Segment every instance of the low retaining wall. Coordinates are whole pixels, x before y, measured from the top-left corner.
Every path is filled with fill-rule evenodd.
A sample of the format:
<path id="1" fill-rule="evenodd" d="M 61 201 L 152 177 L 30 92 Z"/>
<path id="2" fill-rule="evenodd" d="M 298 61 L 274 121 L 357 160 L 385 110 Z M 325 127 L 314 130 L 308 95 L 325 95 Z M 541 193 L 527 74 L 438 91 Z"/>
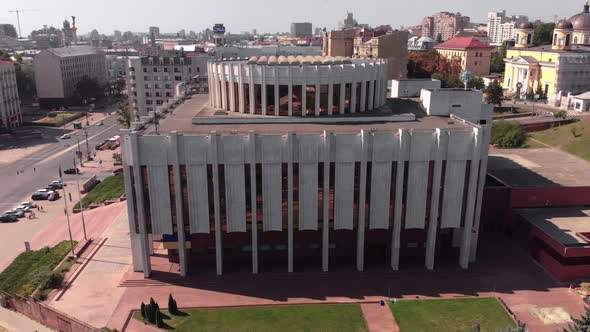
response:
<path id="1" fill-rule="evenodd" d="M 9 309 L 11 309 L 28 317 L 54 330 L 68 332 L 100 332 L 100 330 L 92 326 L 56 310 L 44 304 L 33 299 L 16 296 L 11 295 L 0 291 L 0 296 L 2 299 L 2 303 L 6 303 Z"/>

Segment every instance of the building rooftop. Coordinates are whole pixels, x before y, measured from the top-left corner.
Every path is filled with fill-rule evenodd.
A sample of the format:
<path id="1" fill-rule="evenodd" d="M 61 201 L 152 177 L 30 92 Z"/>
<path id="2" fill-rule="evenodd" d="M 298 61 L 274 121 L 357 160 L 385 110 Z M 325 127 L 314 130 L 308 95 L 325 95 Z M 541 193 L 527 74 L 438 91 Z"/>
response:
<path id="1" fill-rule="evenodd" d="M 541 208 L 521 209 L 517 210 L 520 216 L 521 216 L 533 225 L 535 225 L 554 240 L 567 247 L 571 247 L 588 246 L 590 243 L 587 236 L 590 236 L 590 208 L 586 207 L 567 207 L 565 208 Z"/>
<path id="2" fill-rule="evenodd" d="M 542 46 L 537 46 L 525 48 L 516 48 L 514 47 L 509 50 L 535 51 L 543 52 L 560 53 L 590 53 L 590 46 L 586 45 L 571 45 L 571 46 L 570 50 L 568 50 L 552 49 L 552 45 L 540 45 Z"/>
<path id="3" fill-rule="evenodd" d="M 174 131 L 189 134 L 207 134 L 213 131 L 224 133 L 247 133 L 251 131 L 268 134 L 281 134 L 292 132 L 299 134 L 319 134 L 328 131 L 342 133 L 358 133 L 361 129 L 385 132 L 391 132 L 399 129 L 418 130 L 433 130 L 437 128 L 445 128 L 451 130 L 466 130 L 470 127 L 459 120 L 454 120 L 446 117 L 426 116 L 416 100 L 398 99 L 389 100 L 387 107 L 383 108 L 378 112 L 359 113 L 355 114 L 314 117 L 263 116 L 230 112 L 219 112 L 215 109 L 209 108 L 206 104 L 208 100 L 206 95 L 196 95 L 176 108 L 173 114 L 160 122 L 159 131 L 163 133 Z M 302 122 L 290 122 L 294 120 Z"/>
<path id="4" fill-rule="evenodd" d="M 93 47 L 87 46 L 68 46 L 70 47 L 56 48 L 51 48 L 46 50 L 52 53 L 59 57 L 65 57 L 76 56 L 96 54 L 99 53 L 99 50 Z"/>
<path id="5" fill-rule="evenodd" d="M 434 47 L 437 49 L 489 49 L 493 48 L 493 47 L 475 38 L 471 37 L 457 37 L 446 41 Z"/>

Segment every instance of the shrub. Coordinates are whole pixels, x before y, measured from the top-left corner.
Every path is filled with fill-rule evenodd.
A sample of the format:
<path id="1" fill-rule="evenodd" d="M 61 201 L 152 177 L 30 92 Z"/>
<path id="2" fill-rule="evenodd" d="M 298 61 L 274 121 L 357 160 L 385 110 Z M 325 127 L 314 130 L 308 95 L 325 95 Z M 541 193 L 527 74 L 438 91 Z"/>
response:
<path id="1" fill-rule="evenodd" d="M 47 281 L 45 288 L 57 289 L 57 288 L 61 287 L 62 284 L 64 279 L 64 274 L 58 272 L 54 272 L 52 273 L 51 273 Z"/>
<path id="2" fill-rule="evenodd" d="M 142 301 L 141 306 L 141 315 L 143 320 L 145 321 L 147 319 L 146 306 Z"/>
<path id="3" fill-rule="evenodd" d="M 177 315 L 178 311 L 177 309 L 176 302 L 172 296 L 173 295 L 169 294 L 168 303 L 168 311 L 169 311 L 171 315 Z"/>
<path id="4" fill-rule="evenodd" d="M 521 147 L 525 144 L 527 136 L 524 130 L 520 124 L 514 123 L 504 121 L 494 122 L 492 128 L 492 132 L 491 143 L 497 145 L 502 148 L 516 148 Z"/>
<path id="5" fill-rule="evenodd" d="M 164 327 L 164 324 L 161 311 L 157 310 L 156 313 L 156 323 L 157 327 L 161 328 Z"/>

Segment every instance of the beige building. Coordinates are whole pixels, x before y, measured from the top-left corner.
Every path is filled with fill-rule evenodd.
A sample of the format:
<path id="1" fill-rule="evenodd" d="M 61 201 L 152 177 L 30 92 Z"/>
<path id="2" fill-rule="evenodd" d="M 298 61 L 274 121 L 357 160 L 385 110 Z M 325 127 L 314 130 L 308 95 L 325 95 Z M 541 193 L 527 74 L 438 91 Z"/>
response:
<path id="1" fill-rule="evenodd" d="M 16 80 L 14 63 L 12 61 L 0 60 L 0 128 L 11 128 L 20 126 L 22 123 L 22 117 L 20 107 L 20 103 Z"/>
<path id="2" fill-rule="evenodd" d="M 74 96 L 77 83 L 85 76 L 96 79 L 99 84 L 103 85 L 107 83 L 107 79 L 106 58 L 104 53 L 94 48 L 86 46 L 73 46 L 61 48 L 52 48 L 41 51 L 34 60 L 35 77 L 38 97 L 41 107 L 48 108 L 64 105 L 68 99 Z"/>
<path id="3" fill-rule="evenodd" d="M 457 37 L 435 46 L 437 52 L 449 60 L 460 59 L 462 69 L 471 71 L 474 75 L 479 76 L 488 75 L 490 72 L 491 55 L 493 47 L 474 38 L 468 37 Z"/>
<path id="4" fill-rule="evenodd" d="M 349 29 L 345 30 L 332 31 L 324 35 L 323 46 L 323 56 L 334 56 L 364 58 L 376 58 L 387 59 L 389 64 L 388 75 L 388 79 L 396 79 L 405 78 L 407 74 L 407 45 L 409 34 L 407 31 L 393 31 L 376 36 L 374 36 L 375 31 L 363 29 Z"/>
<path id="5" fill-rule="evenodd" d="M 459 13 L 439 12 L 422 20 L 422 36 L 431 38 L 436 40 L 440 37 L 444 41 L 448 40 L 454 37 L 457 33 L 462 31 L 467 28 L 470 22 L 470 17 L 466 16 L 463 16 Z"/>
<path id="6" fill-rule="evenodd" d="M 380 58 L 388 60 L 388 79 L 401 79 L 406 78 L 407 74 L 408 49 L 407 45 L 409 34 L 407 31 L 394 31 L 387 34 L 375 37 L 363 42 L 363 38 L 359 37 L 355 38 L 353 44 L 353 51 L 355 56 L 362 58 Z"/>

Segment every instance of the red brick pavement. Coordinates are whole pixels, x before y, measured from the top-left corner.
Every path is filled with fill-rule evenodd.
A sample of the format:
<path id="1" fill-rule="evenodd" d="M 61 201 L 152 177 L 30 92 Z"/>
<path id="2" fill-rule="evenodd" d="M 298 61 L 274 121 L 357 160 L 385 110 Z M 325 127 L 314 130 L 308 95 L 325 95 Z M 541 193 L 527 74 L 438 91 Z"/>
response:
<path id="1" fill-rule="evenodd" d="M 388 305 L 386 304 L 382 306 L 380 303 L 362 303 L 361 307 L 369 332 L 400 332 L 399 328 Z"/>

